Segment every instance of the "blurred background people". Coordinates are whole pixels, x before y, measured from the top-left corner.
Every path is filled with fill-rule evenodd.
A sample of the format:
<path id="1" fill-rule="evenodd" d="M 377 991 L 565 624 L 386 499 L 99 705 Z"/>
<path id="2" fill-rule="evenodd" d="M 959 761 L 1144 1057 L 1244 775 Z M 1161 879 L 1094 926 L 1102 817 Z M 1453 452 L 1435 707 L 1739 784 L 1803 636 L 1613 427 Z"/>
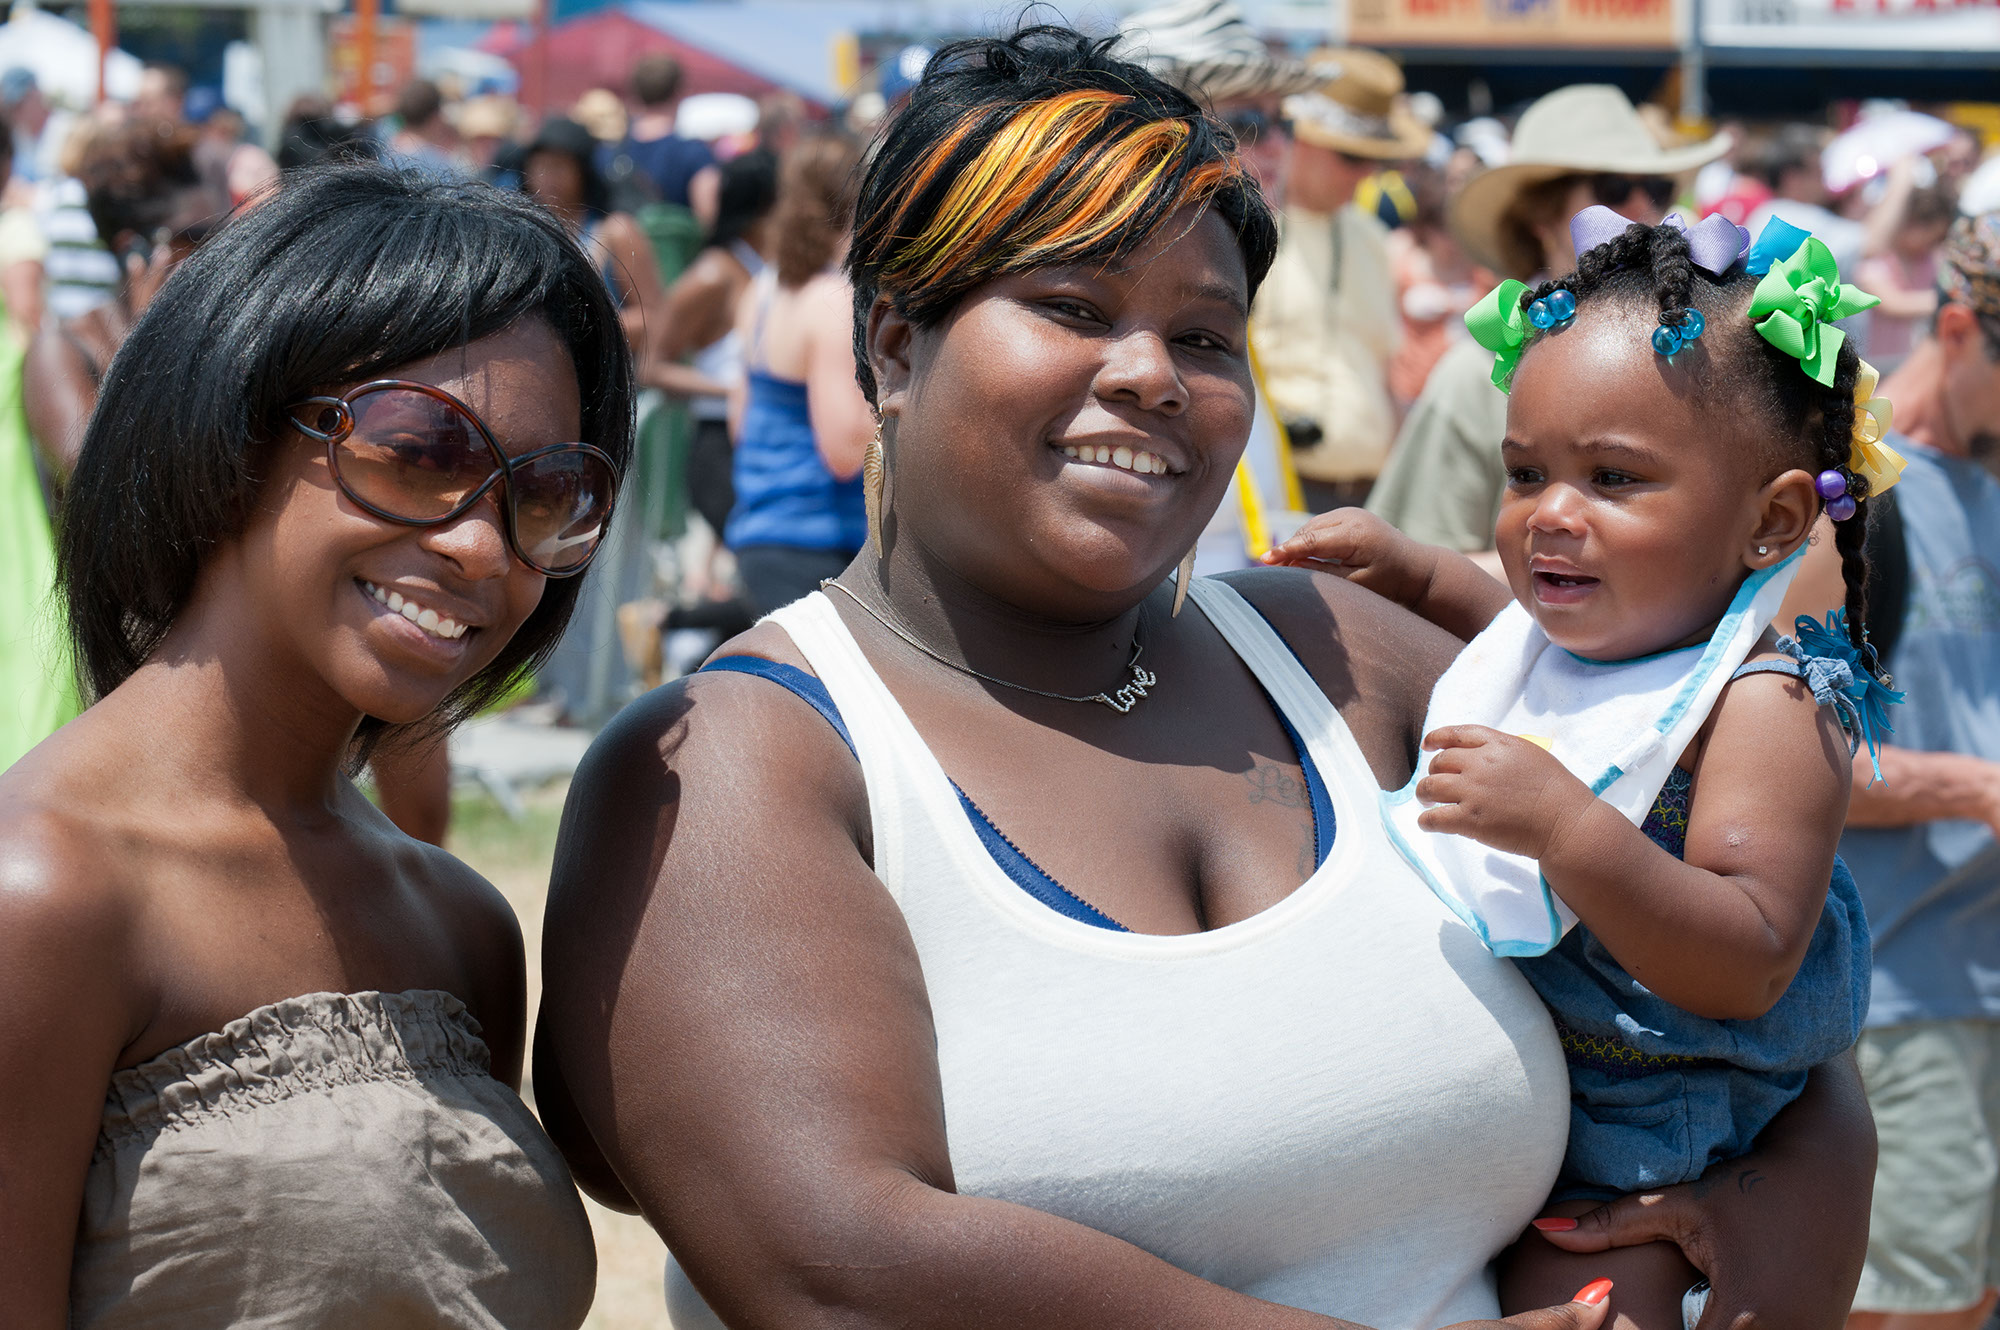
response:
<path id="1" fill-rule="evenodd" d="M 767 269 L 772 251 L 770 216 L 777 197 L 777 157 L 756 149 L 721 164 L 718 213 L 700 252 L 667 292 L 665 317 L 644 381 L 686 410 L 687 439 L 680 449 L 679 481 L 687 503 L 705 527 L 698 567 L 684 567 L 676 605 L 650 596 L 620 607 L 619 625 L 631 665 L 649 687 L 660 683 L 665 663 L 661 634 L 681 629 L 707 632 L 707 648 L 750 627 L 756 616 L 721 566 L 721 538 L 735 504 L 734 451 L 728 421 L 728 399 L 741 388 L 745 374 L 743 338 L 736 326 L 737 311 L 750 285 Z"/>
<path id="2" fill-rule="evenodd" d="M 1568 227 L 1569 219 L 1586 206 L 1603 203 L 1635 221 L 1657 224 L 1675 199 L 1679 178 L 1722 156 L 1729 144 L 1720 136 L 1687 147 L 1663 148 L 1622 92 L 1608 85 L 1575 85 L 1535 101 L 1520 117 L 1508 162 L 1473 176 L 1449 203 L 1448 221 L 1468 257 L 1501 276 L 1531 281 L 1572 269 L 1576 258 Z M 1498 447 L 1505 433 L 1506 396 L 1489 382 L 1493 356 L 1468 339 L 1443 352 L 1403 424 L 1388 462 L 1366 506 L 1416 539 L 1469 553 L 1490 550 L 1505 478 Z"/>
<path id="3" fill-rule="evenodd" d="M 1904 694 L 1876 781 L 1865 753 L 1858 762 L 1841 852 L 1861 890 L 1873 940 L 1872 999 L 1858 1055 L 1879 1138 L 1868 1253 L 1848 1330 L 1977 1330 L 1993 1311 L 2000 1259 L 2000 992 L 1993 980 L 2000 957 L 2000 624 L 2000 213 L 1958 220 L 1938 259 L 1938 301 L 1929 332 L 1879 391 L 1894 403 L 1892 444 L 1907 460 L 1900 482 L 1883 496 L 1870 529 L 1868 611 L 1875 647 Z M 1812 548 L 1780 618 L 1839 604 L 1837 560 L 1829 535 Z"/>
<path id="4" fill-rule="evenodd" d="M 1900 366 L 1923 335 L 1938 306 L 1938 251 L 1958 214 L 1955 202 L 1944 186 L 1933 186 L 1912 191 L 1884 252 L 1860 264 L 1854 281 L 1883 302 L 1868 315 L 1864 355 L 1881 373 L 1888 374 Z"/>
<path id="5" fill-rule="evenodd" d="M 1281 105 L 1288 95 L 1316 90 L 1338 72 L 1338 65 L 1323 55 L 1316 63 L 1274 55 L 1230 0 L 1171 0 L 1166 4 L 1136 11 L 1121 19 L 1118 53 L 1208 103 L 1229 128 L 1267 199 L 1280 206 L 1293 156 L 1293 139 Z M 1196 572 L 1202 575 L 1248 566 L 1306 520 L 1305 501 L 1288 438 L 1264 379 L 1253 329 L 1252 364 L 1258 399 L 1250 439 L 1227 492 L 1197 545 Z"/>
<path id="6" fill-rule="evenodd" d="M 760 616 L 816 590 L 820 581 L 836 576 L 859 550 L 867 534 L 860 473 L 864 451 L 876 428 L 875 416 L 854 379 L 852 294 L 838 267 L 845 253 L 859 148 L 845 135 L 824 133 L 804 138 L 782 161 L 770 231 L 771 263 L 747 285 L 739 302 L 735 327 L 743 349 L 745 373 L 731 400 L 735 502 L 724 532 L 752 611 Z"/>
<path id="7" fill-rule="evenodd" d="M 44 262 L 49 247 L 31 208 L 12 200 L 5 187 L 10 181 L 16 138 L 10 133 L 4 116 L 0 116 L 0 302 L 4 302 L 4 314 L 15 340 L 24 342 L 38 331 L 43 317 Z"/>
<path id="8" fill-rule="evenodd" d="M 28 352 L 25 406 L 36 446 L 55 476 L 67 481 L 103 376 L 131 327 L 172 272 L 229 210 L 228 200 L 202 179 L 194 160 L 195 133 L 185 125 L 133 119 L 92 134 L 74 167 L 92 224 L 115 258 L 121 278 L 110 299 L 74 317 L 51 319 Z"/>
<path id="9" fill-rule="evenodd" d="M 137 120 L 178 122 L 182 119 L 189 83 L 188 73 L 179 66 L 159 61 L 148 61 L 142 68 L 137 91 L 130 104 L 131 115 Z"/>
<path id="10" fill-rule="evenodd" d="M 243 115 L 223 102 L 220 92 L 212 87 L 195 87 L 188 95 L 184 119 L 199 131 L 194 150 L 196 168 L 207 182 L 234 207 L 276 182 L 279 169 L 273 157 L 259 144 L 249 141 Z"/>
<path id="11" fill-rule="evenodd" d="M 669 55 L 659 54 L 641 57 L 634 69 L 629 86 L 634 109 L 624 142 L 606 156 L 622 158 L 635 180 L 643 183 L 652 199 L 685 207 L 690 205 L 690 188 L 696 176 L 714 165 L 714 154 L 706 142 L 678 134 L 675 113 L 681 97 L 682 75 L 680 64 Z"/>
<path id="12" fill-rule="evenodd" d="M 1407 110 L 1398 67 L 1376 52 L 1345 50 L 1323 54 L 1339 71 L 1317 90 L 1291 95 L 1282 103 L 1293 137 L 1277 259 L 1254 308 L 1251 327 L 1272 401 L 1286 425 L 1308 508 L 1318 511 L 1364 500 L 1385 459 L 1395 429 L 1385 373 L 1401 334 L 1382 222 L 1352 203 L 1359 184 L 1386 164 L 1423 154 L 1430 134 Z"/>
<path id="13" fill-rule="evenodd" d="M 743 341 L 735 326 L 737 311 L 750 284 L 766 270 L 772 249 L 770 216 L 777 199 L 777 160 L 759 149 L 733 159 L 720 168 L 720 210 L 700 253 L 669 291 L 647 383 L 687 401 L 695 426 L 686 480 L 694 508 L 719 536 L 734 505 L 732 452 L 727 424 L 729 395 L 739 387 L 745 374 Z"/>
<path id="14" fill-rule="evenodd" d="M 28 318 L 39 319 L 41 266 L 36 254 L 45 247 L 27 209 L 11 205 L 0 210 L 0 300 L 5 316 L 0 322 L 0 770 L 76 715 L 81 708 L 60 620 L 53 611 L 54 549 L 48 486 L 29 431 L 23 400 L 23 362 L 35 326 L 16 313 L 15 300 L 29 302 Z M 0 196 L 15 139 L 0 118 Z"/>
<path id="15" fill-rule="evenodd" d="M 455 178 L 465 174 L 457 133 L 445 115 L 443 98 L 437 84 L 425 79 L 414 79 L 396 94 L 394 112 L 398 126 L 387 142 L 382 158 L 389 164 L 425 171 L 443 178 Z"/>
<path id="16" fill-rule="evenodd" d="M 315 164 L 332 156 L 352 156 L 374 157 L 379 155 L 379 147 L 361 124 L 340 118 L 331 99 L 319 94 L 308 94 L 296 98 L 288 107 L 280 133 L 276 162 L 284 170 Z"/>
<path id="17" fill-rule="evenodd" d="M 526 151 L 521 188 L 560 216 L 596 260 L 617 304 L 636 358 L 648 354 L 648 329 L 657 328 L 664 297 L 652 245 L 632 214 L 612 209 L 608 184 L 596 165 L 597 143 L 584 127 L 564 117 L 547 119 Z"/>

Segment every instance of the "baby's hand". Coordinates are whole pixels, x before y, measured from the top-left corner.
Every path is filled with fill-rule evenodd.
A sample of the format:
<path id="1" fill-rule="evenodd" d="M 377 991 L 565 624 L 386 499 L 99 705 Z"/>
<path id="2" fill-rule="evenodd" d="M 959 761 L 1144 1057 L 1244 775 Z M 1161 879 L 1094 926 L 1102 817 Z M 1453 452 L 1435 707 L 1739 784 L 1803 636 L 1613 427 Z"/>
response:
<path id="1" fill-rule="evenodd" d="M 1338 574 L 1406 607 L 1414 607 L 1423 598 L 1436 565 L 1436 551 L 1411 539 L 1381 518 L 1357 508 L 1344 508 L 1314 517 L 1288 539 L 1262 556 L 1264 564 L 1311 567 Z"/>
<path id="2" fill-rule="evenodd" d="M 1543 748 L 1530 740 L 1478 725 L 1445 726 L 1426 735 L 1422 747 L 1438 752 L 1414 792 L 1426 807 L 1417 820 L 1424 830 L 1464 835 L 1496 849 L 1540 860 L 1571 830 L 1594 799 L 1586 785 Z"/>

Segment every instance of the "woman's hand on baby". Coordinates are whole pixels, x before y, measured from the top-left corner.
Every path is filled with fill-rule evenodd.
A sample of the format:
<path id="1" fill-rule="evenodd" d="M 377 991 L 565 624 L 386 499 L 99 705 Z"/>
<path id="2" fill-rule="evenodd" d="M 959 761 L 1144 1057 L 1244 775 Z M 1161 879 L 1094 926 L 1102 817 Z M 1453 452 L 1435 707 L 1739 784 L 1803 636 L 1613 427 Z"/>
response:
<path id="1" fill-rule="evenodd" d="M 1306 567 L 1334 573 L 1407 607 L 1414 607 L 1421 601 L 1435 572 L 1438 550 L 1410 539 L 1390 523 L 1359 508 L 1344 508 L 1314 517 L 1295 533 L 1261 557 L 1265 565 Z"/>
<path id="2" fill-rule="evenodd" d="M 1414 789 L 1417 799 L 1427 806 L 1418 818 L 1419 826 L 1428 831 L 1465 835 L 1496 849 L 1541 860 L 1578 826 L 1594 799 L 1587 787 L 1539 743 L 1479 725 L 1444 726 L 1424 736 L 1423 749 L 1438 753 Z"/>
<path id="3" fill-rule="evenodd" d="M 1502 1327 L 1512 1327 L 1516 1330 L 1597 1330 L 1605 1324 L 1610 1310 L 1609 1299 L 1614 1286 L 1610 1279 L 1597 1279 L 1578 1291 L 1569 1303 L 1515 1314 L 1498 1321 L 1469 1321 L 1450 1326 L 1445 1330 L 1498 1330 Z"/>

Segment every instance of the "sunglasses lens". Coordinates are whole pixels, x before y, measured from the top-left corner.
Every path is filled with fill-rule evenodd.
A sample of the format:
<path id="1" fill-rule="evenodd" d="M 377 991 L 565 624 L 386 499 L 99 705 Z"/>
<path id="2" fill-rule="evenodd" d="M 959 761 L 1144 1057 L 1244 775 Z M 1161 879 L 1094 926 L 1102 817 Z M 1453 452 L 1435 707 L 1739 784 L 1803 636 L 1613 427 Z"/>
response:
<path id="1" fill-rule="evenodd" d="M 580 448 L 539 455 L 514 470 L 510 478 L 513 495 L 515 536 L 524 559 L 546 573 L 560 573 L 580 569 L 593 555 L 603 535 L 618 483 L 613 469 L 601 456 Z"/>
<path id="2" fill-rule="evenodd" d="M 431 521 L 449 514 L 498 470 L 493 456 L 474 424 L 447 402 L 408 389 L 387 389 L 366 394 L 352 401 L 353 428 L 335 452 L 338 478 L 354 499 L 385 514 L 410 521 Z"/>
<path id="3" fill-rule="evenodd" d="M 1591 184 L 1593 196 L 1599 204 L 1615 208 L 1627 204 L 1635 192 L 1642 194 L 1655 209 L 1664 209 L 1673 201 L 1676 190 L 1674 180 L 1664 177 L 1634 177 L 1608 174 L 1592 177 Z"/>

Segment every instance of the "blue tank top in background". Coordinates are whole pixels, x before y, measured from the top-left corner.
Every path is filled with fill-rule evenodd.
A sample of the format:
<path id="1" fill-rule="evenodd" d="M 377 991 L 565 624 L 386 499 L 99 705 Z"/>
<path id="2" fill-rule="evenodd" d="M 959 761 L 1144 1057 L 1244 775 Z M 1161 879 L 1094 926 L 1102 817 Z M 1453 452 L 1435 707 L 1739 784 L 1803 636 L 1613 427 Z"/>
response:
<path id="1" fill-rule="evenodd" d="M 2000 762 L 2000 481 L 1979 462 L 1942 455 L 1898 436 L 1891 441 L 1909 461 L 1894 496 L 1902 516 L 1911 577 L 1902 633 L 1887 664 L 1906 701 L 1891 712 L 1892 734 L 1884 742 L 1908 749 L 1954 752 Z M 1876 1028 L 1918 1021 L 2000 1018 L 2000 848 L 1983 822 L 1943 819 L 1904 828 L 1854 829 L 1845 832 L 1839 849 L 1858 883 L 1873 935 L 1874 979 L 1868 1026 Z"/>
<path id="2" fill-rule="evenodd" d="M 757 365 L 762 358 L 763 320 L 773 292 L 774 280 L 769 270 L 759 275 L 761 301 L 748 358 L 746 406 L 735 448 L 733 472 L 736 502 L 725 527 L 724 542 L 733 550 L 761 544 L 856 554 L 866 541 L 866 514 L 860 473 L 845 482 L 832 476 L 816 446 L 810 418 L 806 383 L 775 376 Z"/>

